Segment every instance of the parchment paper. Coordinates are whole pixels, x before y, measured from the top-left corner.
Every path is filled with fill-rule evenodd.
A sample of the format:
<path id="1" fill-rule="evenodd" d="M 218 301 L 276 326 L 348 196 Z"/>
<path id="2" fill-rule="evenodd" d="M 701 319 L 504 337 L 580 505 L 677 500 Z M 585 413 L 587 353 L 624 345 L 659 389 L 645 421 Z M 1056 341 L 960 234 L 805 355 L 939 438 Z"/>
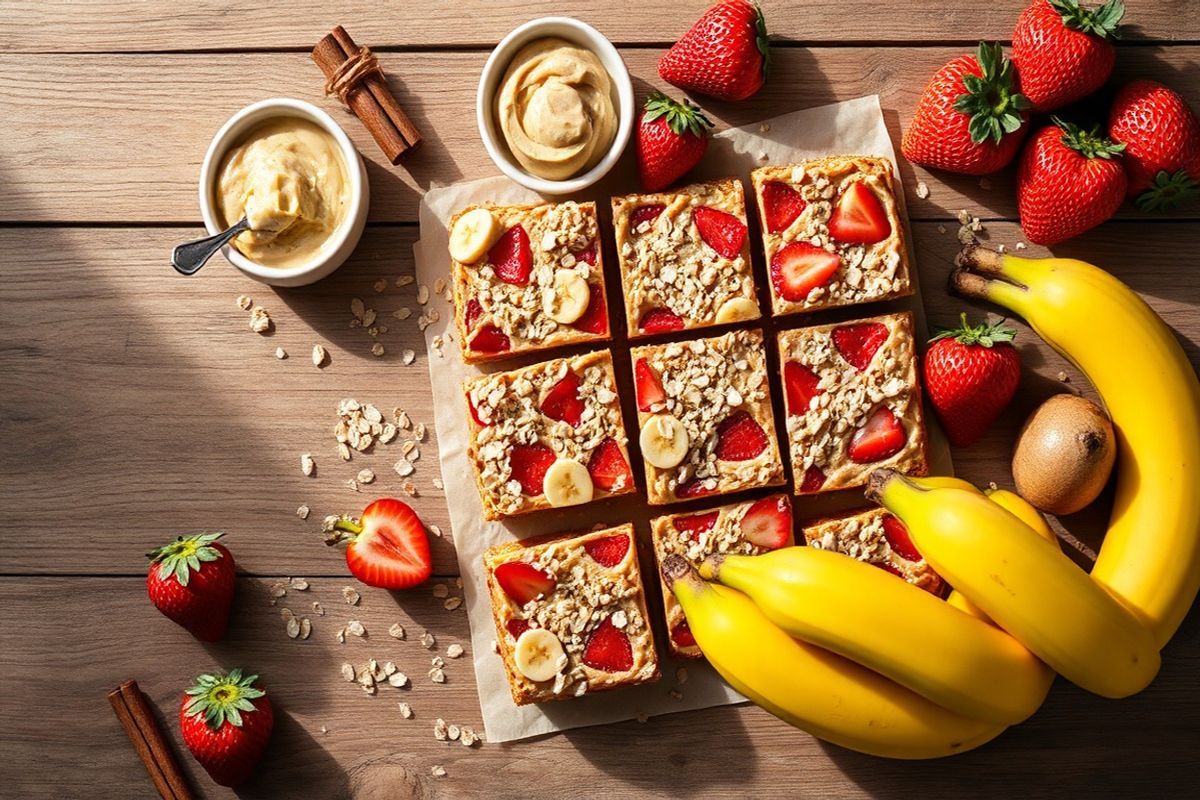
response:
<path id="1" fill-rule="evenodd" d="M 438 278 L 448 279 L 447 221 L 460 207 L 481 201 L 508 204 L 538 202 L 538 195 L 500 176 L 428 190 L 419 209 L 421 238 L 414 246 L 417 282 L 431 288 L 429 307 L 437 309 L 440 319 L 425 330 L 442 472 L 471 631 L 472 653 L 487 741 L 509 741 L 568 729 L 744 701 L 703 662 L 663 660 L 663 677 L 658 683 L 521 708 L 513 704 L 500 657 L 491 650 L 496 634 L 481 565 L 482 552 L 493 544 L 547 532 L 586 530 L 599 522 L 613 524 L 633 520 L 638 528 L 640 561 L 651 604 L 660 654 L 666 653 L 654 560 L 648 545 L 648 519 L 668 509 L 648 510 L 639 495 L 571 510 L 539 512 L 517 521 L 485 522 L 466 451 L 469 438 L 460 386 L 464 378 L 480 371 L 461 362 L 450 303 L 431 292 Z M 795 112 L 716 135 L 695 179 L 734 175 L 746 181 L 749 207 L 749 172 L 760 165 L 789 163 L 832 154 L 895 156 L 876 95 Z M 609 196 L 637 190 L 628 163 L 622 171 L 573 199 L 598 201 L 604 219 Z M 950 474 L 949 452 L 944 438 L 930 419 L 930 462 L 938 474 Z M 860 496 L 827 503 L 805 500 L 797 502 L 797 514 L 806 517 L 850 504 L 864 505 Z M 925 329 L 919 294 L 887 305 L 886 310 L 910 309 L 917 316 L 917 331 Z M 680 667 L 687 669 L 687 682 L 678 686 L 676 671 Z M 536 361 L 536 357 L 505 364 L 503 368 Z M 622 316 L 619 307 L 610 306 L 610 319 Z M 617 271 L 611 263 L 605 277 L 613 281 Z M 881 313 L 885 308 L 877 304 L 865 313 Z M 670 696 L 675 687 L 682 693 L 682 700 Z M 903 194 L 897 177 L 898 192 L 903 210 Z"/>

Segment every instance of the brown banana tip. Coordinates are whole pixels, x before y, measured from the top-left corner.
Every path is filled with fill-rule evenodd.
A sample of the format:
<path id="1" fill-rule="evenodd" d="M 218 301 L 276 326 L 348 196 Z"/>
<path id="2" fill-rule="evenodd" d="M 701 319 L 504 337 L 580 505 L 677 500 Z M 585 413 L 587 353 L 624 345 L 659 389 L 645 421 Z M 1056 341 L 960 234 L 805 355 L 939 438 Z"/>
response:
<path id="1" fill-rule="evenodd" d="M 871 473 L 868 479 L 866 488 L 864 492 L 866 499 L 872 502 L 879 503 L 882 490 L 888 481 L 900 474 L 896 470 L 889 468 L 878 468 Z"/>
<path id="2" fill-rule="evenodd" d="M 688 560 L 677 554 L 672 554 L 663 560 L 661 567 L 661 571 L 664 578 L 669 585 L 685 577 L 690 573 L 694 573 L 694 568 Z"/>
<path id="3" fill-rule="evenodd" d="M 723 554 L 715 554 L 706 557 L 702 563 L 700 568 L 702 577 L 706 577 L 705 572 L 708 579 L 716 579 L 719 573 L 726 556 Z"/>
<path id="4" fill-rule="evenodd" d="M 1003 261 L 1003 255 L 997 251 L 984 247 L 978 240 L 972 239 L 963 246 L 955 261 L 958 267 L 972 270 L 985 275 L 1000 275 Z"/>

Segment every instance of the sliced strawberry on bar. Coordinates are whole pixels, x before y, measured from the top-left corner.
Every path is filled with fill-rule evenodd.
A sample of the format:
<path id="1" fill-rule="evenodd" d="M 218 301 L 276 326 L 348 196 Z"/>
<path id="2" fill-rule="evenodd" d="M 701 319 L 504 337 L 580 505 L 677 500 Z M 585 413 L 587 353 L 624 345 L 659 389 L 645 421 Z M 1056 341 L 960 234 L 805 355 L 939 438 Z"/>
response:
<path id="1" fill-rule="evenodd" d="M 632 647 L 627 635 L 613 624 L 610 617 L 604 620 L 592 634 L 585 646 L 582 658 L 583 663 L 594 669 L 615 673 L 630 670 L 633 665 Z"/>
<path id="2" fill-rule="evenodd" d="M 646 222 L 653 224 L 665 209 L 665 205 L 659 204 L 651 204 L 637 207 L 632 213 L 630 224 L 631 228 L 635 230 L 639 227 L 641 223 Z"/>
<path id="3" fill-rule="evenodd" d="M 794 302 L 803 302 L 812 290 L 828 283 L 840 266 L 840 258 L 835 254 L 806 242 L 793 242 L 777 252 L 770 262 L 770 277 L 777 294 L 786 300 Z"/>
<path id="4" fill-rule="evenodd" d="M 805 209 L 807 204 L 800 194 L 783 182 L 771 181 L 763 184 L 762 193 L 765 219 L 769 233 L 778 233 L 784 231 L 794 222 Z"/>
<path id="5" fill-rule="evenodd" d="M 605 298 L 601 286 L 594 283 L 589 285 L 589 304 L 583 315 L 570 326 L 575 329 L 594 334 L 604 334 L 608 332 L 608 317 Z"/>
<path id="6" fill-rule="evenodd" d="M 629 465 L 618 443 L 611 437 L 602 441 L 593 452 L 588 461 L 587 468 L 594 486 L 603 491 L 613 491 L 619 487 L 624 488 L 632 486 L 633 478 Z"/>
<path id="7" fill-rule="evenodd" d="M 739 410 L 729 415 L 718 425 L 716 453 L 718 459 L 728 461 L 745 461 L 755 458 L 768 448 L 768 437 L 762 427 L 748 412 Z"/>
<path id="8" fill-rule="evenodd" d="M 747 226 L 735 216 L 722 211 L 707 207 L 699 207 L 694 212 L 694 220 L 701 239 L 720 255 L 727 259 L 734 259 L 739 256 L 747 236 Z"/>
<path id="9" fill-rule="evenodd" d="M 896 454 L 904 447 L 906 439 L 904 428 L 893 412 L 885 406 L 880 406 L 853 436 L 848 447 L 848 454 L 853 462 L 863 464 L 877 462 Z"/>
<path id="10" fill-rule="evenodd" d="M 518 444 L 511 448 L 509 459 L 512 479 L 519 481 L 524 495 L 537 497 L 542 494 L 545 474 L 556 459 L 554 451 L 548 446 L 541 444 L 528 445 Z"/>
<path id="11" fill-rule="evenodd" d="M 492 266 L 498 278 L 507 283 L 524 286 L 528 284 L 532 269 L 532 255 L 529 238 L 523 226 L 517 224 L 501 235 L 489 252 L 487 259 Z"/>
<path id="12" fill-rule="evenodd" d="M 678 484 L 675 490 L 675 496 L 679 499 L 689 499 L 706 495 L 712 493 L 715 489 L 705 487 L 705 479 L 693 479 L 682 484 Z"/>
<path id="13" fill-rule="evenodd" d="M 921 561 L 922 557 L 912 541 L 905 525 L 895 516 L 888 514 L 883 517 L 882 524 L 885 537 L 893 551 L 908 561 L 917 562 Z"/>
<path id="14" fill-rule="evenodd" d="M 494 576 L 504 593 L 520 606 L 524 606 L 529 602 L 548 595 L 554 590 L 556 583 L 554 577 L 523 561 L 512 561 L 497 566 L 493 572 Z"/>
<path id="15" fill-rule="evenodd" d="M 891 225 L 881 202 L 876 193 L 859 180 L 848 186 L 839 198 L 828 223 L 830 235 L 840 242 L 859 244 L 872 244 L 886 239 L 891 234 Z"/>
<path id="16" fill-rule="evenodd" d="M 820 377 L 805 365 L 797 361 L 789 361 L 784 364 L 784 379 L 788 414 L 795 416 L 803 415 L 809 410 L 812 400 L 818 395 L 824 393 L 819 387 Z"/>
<path id="17" fill-rule="evenodd" d="M 644 314 L 639 323 L 640 330 L 646 333 L 657 333 L 684 330 L 684 322 L 682 318 L 665 308 L 654 308 Z"/>
<path id="18" fill-rule="evenodd" d="M 480 303 L 475 299 L 470 299 L 466 305 L 464 321 L 465 327 L 468 332 L 474 329 L 475 325 L 482 313 L 482 308 Z"/>
<path id="19" fill-rule="evenodd" d="M 667 398 L 659 375 L 646 359 L 642 358 L 635 362 L 635 391 L 639 410 L 649 412 L 655 404 L 664 403 Z"/>
<path id="20" fill-rule="evenodd" d="M 821 469 L 815 465 L 811 465 L 805 472 L 800 485 L 800 491 L 806 493 L 810 493 L 819 491 L 826 481 L 827 477 Z"/>
<path id="21" fill-rule="evenodd" d="M 673 520 L 672 524 L 674 528 L 688 539 L 695 541 L 699 539 L 701 533 L 712 531 L 719 517 L 719 512 L 713 511 L 704 513 L 677 518 Z"/>
<path id="22" fill-rule="evenodd" d="M 580 424 L 585 404 L 579 396 L 581 381 L 576 373 L 568 371 L 566 375 L 549 390 L 540 407 L 543 414 L 552 419 L 566 422 L 573 427 L 577 428 Z"/>
<path id="23" fill-rule="evenodd" d="M 514 639 L 519 638 L 521 634 L 530 628 L 530 623 L 526 620 L 514 618 L 509 620 L 505 624 L 505 628 Z"/>
<path id="24" fill-rule="evenodd" d="M 630 548 L 630 536 L 619 534 L 585 542 L 584 546 L 585 550 L 592 559 L 603 566 L 610 568 L 616 567 L 624 559 Z"/>
<path id="25" fill-rule="evenodd" d="M 792 532 L 792 515 L 790 502 L 786 496 L 776 496 L 762 499 L 754 503 L 747 511 L 740 524 L 740 531 L 744 539 L 754 545 L 769 550 L 777 549 L 786 545 Z"/>
<path id="26" fill-rule="evenodd" d="M 867 369 L 874 355 L 888 338 L 888 328 L 879 322 L 865 322 L 836 327 L 832 333 L 832 339 L 835 347 L 845 360 L 861 371 Z"/>
<path id="27" fill-rule="evenodd" d="M 596 264 L 598 249 L 598 242 L 594 238 L 586 247 L 579 251 L 574 252 L 573 254 L 577 260 L 588 264 L 592 266 Z"/>
<path id="28" fill-rule="evenodd" d="M 494 353 L 505 352 L 511 349 L 511 341 L 508 336 L 493 324 L 489 323 L 482 326 L 469 342 L 469 348 L 474 351 L 484 353 Z"/>
<path id="29" fill-rule="evenodd" d="M 683 621 L 674 626 L 670 633 L 670 638 L 676 646 L 681 648 L 698 646 L 690 627 L 686 621 Z"/>
<path id="30" fill-rule="evenodd" d="M 477 408 L 468 395 L 467 400 L 470 414 L 475 423 L 481 427 L 488 427 L 490 424 L 482 420 L 479 415 Z"/>

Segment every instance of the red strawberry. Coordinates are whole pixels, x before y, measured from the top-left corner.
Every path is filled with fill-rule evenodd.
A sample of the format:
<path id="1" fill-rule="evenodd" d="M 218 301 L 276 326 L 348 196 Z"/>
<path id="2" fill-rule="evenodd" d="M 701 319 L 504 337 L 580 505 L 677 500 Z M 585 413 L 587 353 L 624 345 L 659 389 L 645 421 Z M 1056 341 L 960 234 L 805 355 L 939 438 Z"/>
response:
<path id="1" fill-rule="evenodd" d="M 594 669 L 610 672 L 623 672 L 632 668 L 633 664 L 632 646 L 626 634 L 615 626 L 610 618 L 605 619 L 596 629 L 586 643 L 582 657 L 583 663 Z"/>
<path id="2" fill-rule="evenodd" d="M 1052 111 L 1089 95 L 1106 82 L 1115 64 L 1116 53 L 1110 39 L 1117 37 L 1117 27 L 1125 12 L 1124 3 L 1119 0 L 1110 0 L 1094 11 L 1081 7 L 1078 0 L 1034 0 L 1019 16 L 1012 38 L 1011 58 L 1020 79 L 1021 92 L 1031 101 L 1033 110 L 1040 113 Z"/>
<path id="3" fill-rule="evenodd" d="M 587 468 L 595 487 L 603 491 L 612 491 L 630 486 L 633 480 L 629 465 L 618 443 L 611 437 L 603 440 L 592 453 L 587 464 Z"/>
<path id="4" fill-rule="evenodd" d="M 351 573 L 365 585 L 392 590 L 408 589 L 423 583 L 433 572 L 427 533 L 417 514 L 405 503 L 395 499 L 386 498 L 376 500 L 366 507 L 357 523 L 347 518 L 341 518 L 334 524 L 335 534 L 327 540 L 327 544 L 335 544 L 340 541 L 348 542 L 345 557 Z"/>
<path id="5" fill-rule="evenodd" d="M 719 517 L 719 511 L 714 511 L 699 514 L 675 518 L 672 522 L 673 527 L 687 539 L 697 540 L 702 532 L 712 531 Z"/>
<path id="6" fill-rule="evenodd" d="M 694 479 L 677 485 L 675 492 L 675 496 L 679 499 L 690 499 L 703 496 L 711 493 L 716 490 L 705 486 L 705 479 Z"/>
<path id="7" fill-rule="evenodd" d="M 483 353 L 494 353 L 505 352 L 511 349 L 511 341 L 507 334 L 491 323 L 483 324 L 469 342 L 469 349 Z"/>
<path id="8" fill-rule="evenodd" d="M 609 568 L 615 567 L 623 561 L 630 548 L 630 537 L 624 534 L 619 534 L 585 542 L 584 547 L 589 556 L 598 563 Z"/>
<path id="9" fill-rule="evenodd" d="M 903 448 L 906 440 L 906 434 L 902 424 L 892 411 L 885 406 L 880 406 L 860 429 L 852 437 L 848 447 L 848 455 L 853 462 L 862 464 L 876 462 L 893 456 Z"/>
<path id="10" fill-rule="evenodd" d="M 196 684 L 182 696 L 179 719 L 183 742 L 216 784 L 233 788 L 242 783 L 250 776 L 265 750 L 273 728 L 273 707 L 256 675 L 243 675 L 240 669 L 233 669 L 227 674 L 202 674 L 196 680 Z"/>
<path id="11" fill-rule="evenodd" d="M 764 18 L 758 6 L 746 0 L 723 0 L 708 10 L 660 60 L 658 70 L 660 77 L 685 91 L 695 92 L 730 101 L 744 100 L 758 91 L 768 75 L 770 63 L 769 41 Z"/>
<path id="12" fill-rule="evenodd" d="M 727 259 L 735 259 L 740 255 L 747 236 L 747 226 L 736 217 L 725 212 L 707 207 L 699 207 L 694 210 L 694 220 L 701 239 L 720 255 Z"/>
<path id="13" fill-rule="evenodd" d="M 922 556 L 912 542 L 906 527 L 900 520 L 891 514 L 883 516 L 882 524 L 885 538 L 894 552 L 908 561 L 918 562 L 922 560 Z"/>
<path id="14" fill-rule="evenodd" d="M 656 92 L 648 98 L 637 127 L 636 136 L 636 149 L 641 181 L 644 189 L 649 192 L 658 191 L 672 184 L 699 163 L 708 146 L 708 130 L 713 124 L 699 108 L 686 101 L 680 103 Z"/>
<path id="15" fill-rule="evenodd" d="M 760 424 L 745 410 L 734 411 L 717 426 L 716 454 L 718 459 L 728 461 L 745 461 L 755 458 L 768 448 L 768 436 Z"/>
<path id="16" fill-rule="evenodd" d="M 802 241 L 792 243 L 777 251 L 770 261 L 770 278 L 777 294 L 785 300 L 796 302 L 803 302 L 812 290 L 829 282 L 840 266 L 839 256 L 824 249 Z"/>
<path id="17" fill-rule="evenodd" d="M 509 458 L 511 477 L 519 482 L 525 495 L 535 497 L 542 494 L 545 474 L 556 459 L 554 451 L 546 445 L 540 444 L 528 445 L 518 444 L 511 447 Z"/>
<path id="18" fill-rule="evenodd" d="M 654 223 L 665 209 L 665 205 L 660 204 L 640 205 L 632 212 L 631 216 L 630 227 L 635 229 L 643 222 Z"/>
<path id="19" fill-rule="evenodd" d="M 790 541 L 792 534 L 792 516 L 790 502 L 786 495 L 763 498 L 754 503 L 747 511 L 740 524 L 740 532 L 745 540 L 758 547 L 773 550 L 785 546 Z"/>
<path id="20" fill-rule="evenodd" d="M 598 242 L 594 238 L 586 247 L 573 253 L 577 260 L 592 266 L 596 265 L 598 250 Z"/>
<path id="21" fill-rule="evenodd" d="M 697 647 L 697 643 L 686 621 L 682 621 L 673 628 L 670 633 L 670 638 L 678 648 Z"/>
<path id="22" fill-rule="evenodd" d="M 464 314 L 464 319 L 465 327 L 468 332 L 474 329 L 475 325 L 482 313 L 482 307 L 478 300 L 472 298 L 467 303 Z"/>
<path id="23" fill-rule="evenodd" d="M 217 532 L 182 537 L 151 552 L 148 556 L 151 564 L 147 579 L 147 590 L 152 603 L 165 615 L 203 641 L 219 641 L 225 635 L 235 588 L 235 562 L 227 548 L 215 541 L 224 534 Z"/>
<path id="24" fill-rule="evenodd" d="M 524 606 L 530 602 L 549 595 L 557 585 L 554 577 L 523 561 L 511 561 L 497 566 L 493 572 L 494 577 L 504 593 L 520 606 Z"/>
<path id="25" fill-rule="evenodd" d="M 1111 139 L 1125 145 L 1124 164 L 1128 179 L 1128 193 L 1144 211 L 1168 211 L 1187 201 L 1200 197 L 1200 122 L 1181 95 L 1158 82 L 1147 80 L 1135 80 L 1123 87 L 1114 100 L 1110 111 L 1108 132 Z"/>
<path id="26" fill-rule="evenodd" d="M 664 403 L 667 399 L 660 377 L 656 371 L 645 358 L 640 358 L 634 364 L 635 380 L 635 392 L 639 410 L 649 412 L 655 404 Z"/>
<path id="27" fill-rule="evenodd" d="M 832 339 L 835 347 L 845 360 L 861 371 L 867 369 L 877 351 L 888 338 L 888 328 L 884 325 L 874 321 L 839 326 L 832 331 Z"/>
<path id="28" fill-rule="evenodd" d="M 650 334 L 684 330 L 684 321 L 680 317 L 666 308 L 653 308 L 644 314 L 640 320 L 639 327 L 642 332 Z"/>
<path id="29" fill-rule="evenodd" d="M 775 181 L 765 182 L 762 188 L 762 198 L 765 221 L 768 232 L 775 233 L 785 231 L 799 216 L 805 209 L 807 204 L 799 193 L 786 184 Z"/>
<path id="30" fill-rule="evenodd" d="M 600 284 L 593 283 L 589 285 L 589 304 L 583 315 L 572 324 L 572 328 L 595 334 L 604 334 L 608 332 L 608 318 L 605 298 Z"/>
<path id="31" fill-rule="evenodd" d="M 481 427 L 488 427 L 490 423 L 486 422 L 480 418 L 478 410 L 471 400 L 469 396 L 467 396 L 467 402 L 470 414 L 475 423 Z"/>
<path id="32" fill-rule="evenodd" d="M 822 470 L 815 465 L 811 465 L 805 472 L 800 485 L 800 492 L 805 493 L 811 493 L 819 491 L 826 481 L 826 476 Z"/>
<path id="33" fill-rule="evenodd" d="M 514 639 L 519 638 L 521 634 L 530 628 L 530 623 L 526 620 L 522 619 L 512 618 L 505 623 L 505 628 Z"/>
<path id="34" fill-rule="evenodd" d="M 1026 132 L 1025 120 L 1030 101 L 1016 91 L 1016 82 L 1012 63 L 1004 57 L 999 45 L 981 43 L 976 55 L 959 57 L 946 64 L 934 74 L 919 100 L 909 126 L 902 139 L 902 152 L 909 161 L 928 167 L 973 175 L 985 175 L 1001 169 L 1013 159 Z"/>
<path id="35" fill-rule="evenodd" d="M 487 261 L 492 265 L 497 277 L 504 282 L 522 286 L 527 285 L 532 271 L 532 255 L 529 238 L 523 226 L 517 225 L 503 233 L 489 251 Z"/>
<path id="36" fill-rule="evenodd" d="M 787 361 L 783 367 L 787 410 L 790 415 L 797 416 L 805 414 L 809 409 L 813 398 L 823 392 L 819 387 L 820 377 L 807 366 L 797 361 Z"/>
<path id="37" fill-rule="evenodd" d="M 581 383 L 580 377 L 573 372 L 568 371 L 566 375 L 551 388 L 541 403 L 540 409 L 544 415 L 554 420 L 563 421 L 576 428 L 579 426 L 584 408 L 584 403 L 579 396 L 579 390 Z"/>
<path id="38" fill-rule="evenodd" d="M 828 223 L 830 235 L 838 241 L 847 243 L 872 244 L 886 239 L 891 233 L 891 224 L 878 195 L 861 181 L 857 181 L 850 184 L 839 198 Z"/>
<path id="39" fill-rule="evenodd" d="M 963 312 L 959 328 L 941 330 L 934 338 L 923 360 L 923 377 L 930 401 L 941 419 L 952 444 L 961 447 L 968 446 L 978 440 L 1015 394 L 1020 380 L 1020 362 L 1018 353 L 1011 342 L 1017 332 L 1002 327 L 1004 321 L 972 327 Z"/>
<path id="40" fill-rule="evenodd" d="M 1099 126 L 1088 132 L 1054 118 L 1054 124 L 1037 132 L 1027 144 L 1020 158 L 1017 176 L 1018 206 L 1022 230 L 1031 242 L 1043 245 L 1053 245 L 1078 235 L 1109 219 L 1123 202 L 1128 181 L 1121 164 L 1114 159 L 1124 148 L 1099 135 Z"/>

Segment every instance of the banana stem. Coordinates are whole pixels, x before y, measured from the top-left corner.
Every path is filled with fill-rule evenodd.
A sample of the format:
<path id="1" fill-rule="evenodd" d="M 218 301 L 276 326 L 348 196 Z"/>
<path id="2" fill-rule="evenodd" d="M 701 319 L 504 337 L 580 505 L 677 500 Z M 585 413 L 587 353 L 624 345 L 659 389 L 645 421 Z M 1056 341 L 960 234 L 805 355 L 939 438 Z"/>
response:
<path id="1" fill-rule="evenodd" d="M 720 581 L 720 573 L 726 557 L 724 554 L 717 554 L 706 557 L 699 567 L 699 575 L 706 580 L 715 580 Z"/>
<path id="2" fill-rule="evenodd" d="M 951 291 L 965 297 L 982 299 L 995 303 L 1027 317 L 1026 311 L 1029 297 L 1029 288 L 1018 280 L 1013 267 L 1025 261 L 983 247 L 975 240 L 964 246 L 957 260 L 958 267 L 950 274 L 949 283 Z"/>

